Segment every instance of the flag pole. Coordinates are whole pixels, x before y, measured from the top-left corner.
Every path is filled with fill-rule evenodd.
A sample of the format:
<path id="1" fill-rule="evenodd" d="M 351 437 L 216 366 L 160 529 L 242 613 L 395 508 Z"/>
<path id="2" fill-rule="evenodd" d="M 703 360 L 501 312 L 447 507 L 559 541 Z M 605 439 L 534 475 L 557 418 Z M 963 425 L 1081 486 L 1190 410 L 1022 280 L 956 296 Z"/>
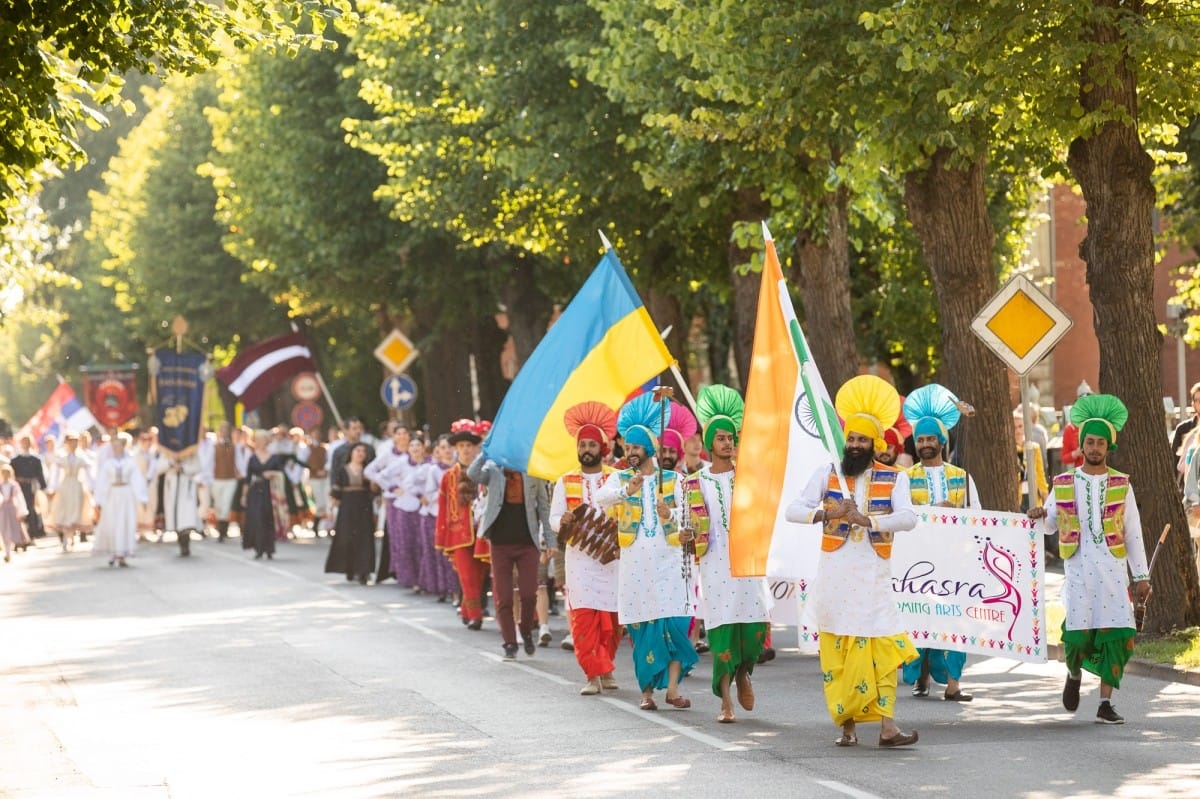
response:
<path id="1" fill-rule="evenodd" d="M 323 395 L 330 409 L 339 428 L 344 428 L 343 420 L 319 368 L 314 370 L 314 374 L 321 389 Z M 299 328 L 293 319 L 288 321 L 294 333 L 300 333 Z M 314 366 L 317 360 L 314 358 Z"/>
<path id="2" fill-rule="evenodd" d="M 669 368 L 672 374 L 675 378 L 689 406 L 695 415 L 697 412 L 697 404 L 679 367 L 677 361 L 673 359 Z M 673 329 L 673 325 L 669 325 L 660 332 L 660 336 L 665 342 L 668 336 Z"/>

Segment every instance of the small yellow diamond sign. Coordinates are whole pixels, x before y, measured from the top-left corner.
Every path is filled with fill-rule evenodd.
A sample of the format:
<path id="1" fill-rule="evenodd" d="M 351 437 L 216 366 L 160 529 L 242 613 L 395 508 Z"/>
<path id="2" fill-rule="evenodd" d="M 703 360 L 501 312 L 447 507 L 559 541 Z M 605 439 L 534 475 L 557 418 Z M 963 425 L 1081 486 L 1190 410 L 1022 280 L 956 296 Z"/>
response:
<path id="1" fill-rule="evenodd" d="M 397 329 L 393 329 L 374 351 L 375 357 L 387 368 L 394 373 L 403 372 L 420 354 L 411 341 Z"/>
<path id="2" fill-rule="evenodd" d="M 1073 325 L 1070 317 L 1025 277 L 1017 276 L 1011 280 L 989 301 L 972 322 L 972 330 L 1019 375 L 1025 374 L 1044 358 Z"/>

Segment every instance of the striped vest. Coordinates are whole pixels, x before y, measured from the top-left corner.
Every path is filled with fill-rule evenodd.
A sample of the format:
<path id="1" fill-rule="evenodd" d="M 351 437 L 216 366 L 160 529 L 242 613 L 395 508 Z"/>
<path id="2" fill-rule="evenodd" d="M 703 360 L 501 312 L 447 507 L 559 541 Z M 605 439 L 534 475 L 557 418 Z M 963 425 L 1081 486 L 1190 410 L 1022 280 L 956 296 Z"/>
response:
<path id="1" fill-rule="evenodd" d="M 635 542 L 642 519 L 642 491 L 640 487 L 635 494 L 625 497 L 615 506 L 618 525 L 618 541 L 621 548 L 630 546 Z M 675 490 L 679 475 L 675 471 L 662 470 L 663 482 L 662 499 L 669 506 L 675 505 Z M 661 523 L 668 545 L 676 547 L 680 545 L 678 530 L 675 521 L 672 519 Z M 618 472 L 623 489 L 635 472 L 632 468 Z M 649 481 L 643 481 L 643 488 Z"/>
<path id="2" fill-rule="evenodd" d="M 694 534 L 695 551 L 697 559 L 701 558 L 707 553 L 710 529 L 710 517 L 705 503 L 701 486 L 701 473 L 699 471 L 685 478 L 685 503 L 687 507 L 688 519 Z"/>
<path id="3" fill-rule="evenodd" d="M 1075 492 L 1075 475 L 1077 470 L 1073 468 L 1053 479 L 1053 494 L 1058 513 L 1059 554 L 1065 560 L 1074 555 L 1079 547 L 1081 526 Z M 1106 494 L 1103 501 L 1102 526 L 1106 545 L 1113 556 L 1120 559 L 1125 558 L 1127 553 L 1124 537 L 1124 524 L 1125 502 L 1129 485 L 1128 475 L 1109 468 Z"/>
<path id="4" fill-rule="evenodd" d="M 946 482 L 947 493 L 946 498 L 952 507 L 961 508 L 965 506 L 967 475 L 966 471 L 950 463 L 944 463 L 942 467 Z M 919 463 L 906 470 L 910 481 L 910 491 L 913 505 L 932 505 L 932 492 L 929 485 L 929 479 L 923 465 Z"/>
<path id="5" fill-rule="evenodd" d="M 892 512 L 891 496 L 894 489 L 899 469 L 875 462 L 867 475 L 868 483 L 866 516 L 886 515 Z M 841 547 L 849 537 L 851 532 L 850 526 L 843 518 L 826 520 L 822 528 L 822 551 L 831 552 Z M 881 558 L 890 559 L 894 536 L 892 532 L 870 530 L 869 534 L 872 547 Z M 838 506 L 843 498 L 836 471 L 831 470 L 823 503 L 826 513 Z M 845 477 L 850 496 L 854 495 L 856 478 Z"/>
<path id="6" fill-rule="evenodd" d="M 568 511 L 573 511 L 584 503 L 584 478 L 582 472 L 574 471 L 562 476 L 565 499 Z M 606 464 L 602 464 L 601 473 L 605 478 L 615 470 Z"/>

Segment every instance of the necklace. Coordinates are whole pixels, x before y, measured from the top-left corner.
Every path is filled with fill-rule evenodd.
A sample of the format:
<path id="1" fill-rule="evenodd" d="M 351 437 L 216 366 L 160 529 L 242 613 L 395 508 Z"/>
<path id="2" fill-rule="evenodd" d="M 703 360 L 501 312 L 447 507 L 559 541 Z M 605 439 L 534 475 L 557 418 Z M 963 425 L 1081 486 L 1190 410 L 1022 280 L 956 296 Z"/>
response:
<path id="1" fill-rule="evenodd" d="M 1103 507 L 1098 507 L 1093 493 L 1093 486 L 1096 482 L 1085 476 L 1084 480 L 1085 492 L 1085 500 L 1088 508 L 1089 524 L 1089 533 L 1094 543 L 1098 545 L 1104 541 L 1103 516 Z M 1099 497 L 1102 503 L 1107 494 L 1108 477 L 1106 473 L 1099 482 Z"/>
<path id="2" fill-rule="evenodd" d="M 643 518 L 642 525 L 647 538 L 654 538 L 661 526 L 655 499 L 657 495 L 657 475 L 653 473 L 644 479 L 641 486 L 642 496 L 637 499 L 642 503 L 643 510 L 642 514 Z M 648 527 L 645 523 L 645 497 L 650 497 L 651 503 L 650 517 L 652 521 Z"/>

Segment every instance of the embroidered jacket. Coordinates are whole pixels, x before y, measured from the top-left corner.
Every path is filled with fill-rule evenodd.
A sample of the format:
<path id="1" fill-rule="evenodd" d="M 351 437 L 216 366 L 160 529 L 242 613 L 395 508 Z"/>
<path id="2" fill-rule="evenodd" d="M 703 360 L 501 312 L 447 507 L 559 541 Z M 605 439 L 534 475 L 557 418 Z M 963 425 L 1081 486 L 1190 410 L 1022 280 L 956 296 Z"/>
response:
<path id="1" fill-rule="evenodd" d="M 965 500 L 967 481 L 967 474 L 965 470 L 949 463 L 944 463 L 942 468 L 946 481 L 947 494 L 946 499 L 953 507 L 960 508 L 965 507 Z M 919 463 L 906 470 L 910 481 L 910 491 L 913 505 L 932 505 L 932 492 L 930 488 L 928 475 L 923 465 Z"/>
<path id="2" fill-rule="evenodd" d="M 892 495 L 899 470 L 876 462 L 866 474 L 868 483 L 866 516 L 889 515 L 892 511 Z M 830 553 L 841 547 L 849 537 L 851 532 L 850 525 L 842 517 L 824 521 L 822 535 L 822 550 Z M 893 532 L 870 529 L 869 534 L 870 542 L 877 555 L 884 559 L 890 559 L 894 536 Z M 836 471 L 831 471 L 823 502 L 826 513 L 834 509 L 841 503 L 843 496 Z M 846 476 L 847 489 L 853 498 L 857 478 Z"/>
<path id="3" fill-rule="evenodd" d="M 701 484 L 702 469 L 685 478 L 685 505 L 693 532 L 696 558 L 700 559 L 707 553 L 710 530 L 710 516 L 704 500 Z"/>
<path id="4" fill-rule="evenodd" d="M 622 488 L 622 500 L 616 504 L 615 508 L 618 525 L 618 540 L 621 547 L 629 547 L 635 540 L 642 521 L 642 487 L 648 484 L 644 480 L 637 492 L 630 494 L 625 493 L 626 486 L 636 471 L 626 468 L 618 473 Z M 675 505 L 675 491 L 679 476 L 675 471 L 662 470 L 662 500 L 669 506 Z M 675 520 L 671 518 L 661 523 L 669 546 L 680 546 L 679 533 Z"/>
<path id="5" fill-rule="evenodd" d="M 1081 526 L 1075 489 L 1075 477 L 1077 469 L 1072 469 L 1055 477 L 1053 481 L 1054 500 L 1057 507 L 1058 521 L 1059 553 L 1064 560 L 1074 555 L 1078 549 L 1080 538 Z M 1106 545 L 1115 558 L 1125 558 L 1127 553 L 1124 536 L 1125 500 L 1129 486 L 1129 476 L 1109 467 L 1108 472 L 1108 481 L 1102 509 L 1102 526 Z"/>

